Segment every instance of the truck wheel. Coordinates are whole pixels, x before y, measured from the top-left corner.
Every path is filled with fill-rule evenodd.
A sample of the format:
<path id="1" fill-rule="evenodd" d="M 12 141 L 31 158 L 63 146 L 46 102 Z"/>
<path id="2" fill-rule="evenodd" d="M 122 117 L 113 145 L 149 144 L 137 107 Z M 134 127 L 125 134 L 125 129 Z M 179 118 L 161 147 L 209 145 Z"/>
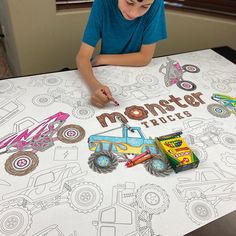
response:
<path id="1" fill-rule="evenodd" d="M 0 93 L 4 93 L 10 91 L 12 89 L 13 85 L 10 81 L 4 80 L 0 82 Z"/>
<path id="2" fill-rule="evenodd" d="M 139 207 L 143 210 L 149 212 L 147 213 L 152 214 L 156 215 L 161 213 L 167 210 L 169 206 L 169 197 L 164 189 L 161 188 L 161 187 L 154 184 L 148 184 L 141 186 L 137 191 L 137 200 L 136 198 Z"/>
<path id="3" fill-rule="evenodd" d="M 88 160 L 89 167 L 94 171 L 100 173 L 105 173 L 112 172 L 117 167 L 118 163 L 118 158 L 112 152 L 104 151 L 102 152 L 96 152 L 90 155 L 89 159 Z"/>
<path id="4" fill-rule="evenodd" d="M 32 101 L 34 105 L 42 107 L 45 107 L 51 105 L 53 102 L 54 104 L 54 98 L 51 96 L 47 94 L 40 94 L 38 95 L 34 97 L 33 97 Z"/>
<path id="5" fill-rule="evenodd" d="M 97 209 L 101 204 L 103 200 L 103 193 L 99 186 L 93 183 L 89 182 L 84 182 L 74 186 L 73 185 L 73 189 L 68 197 L 70 204 L 71 207 L 78 212 L 84 213 L 88 213 L 93 211 Z"/>
<path id="6" fill-rule="evenodd" d="M 39 160 L 36 154 L 32 152 L 28 151 L 18 151 L 10 156 L 6 161 L 5 164 L 5 169 L 10 175 L 21 176 L 22 176 L 26 175 L 34 170 L 37 166 L 39 162 Z"/>
<path id="7" fill-rule="evenodd" d="M 154 157 L 148 160 L 144 163 L 144 166 L 147 171 L 153 175 L 157 176 L 161 176 L 163 177 L 169 175 L 173 170 L 167 158 L 160 155 L 155 155 Z"/>
<path id="8" fill-rule="evenodd" d="M 212 82 L 211 85 L 212 88 L 218 91 L 223 93 L 227 93 L 231 91 L 232 91 L 232 89 L 229 85 L 222 82 Z"/>
<path id="9" fill-rule="evenodd" d="M 71 124 L 69 125 L 64 126 L 58 130 L 57 134 L 57 138 L 61 141 L 65 143 L 76 143 L 82 140 L 83 139 L 85 135 L 85 131 L 82 127 L 78 125 Z"/>
<path id="10" fill-rule="evenodd" d="M 19 206 L 13 207 L 15 206 L 8 206 L 10 207 L 5 208 L 1 211 L 0 212 L 0 235 L 25 235 L 30 228 L 30 227 L 32 223 L 32 216 L 30 212 L 25 208 Z"/>
<path id="11" fill-rule="evenodd" d="M 93 108 L 89 106 L 77 106 L 79 107 L 74 107 L 72 111 L 73 116 L 77 118 L 78 119 L 88 119 L 92 117 L 93 117 L 94 113 L 95 113 Z"/>
<path id="12" fill-rule="evenodd" d="M 206 223 L 216 218 L 217 216 L 217 212 L 213 204 L 205 199 L 197 198 L 193 198 L 191 199 L 190 199 L 186 202 L 185 209 L 189 218 L 195 223 L 197 224 L 201 224 Z"/>
<path id="13" fill-rule="evenodd" d="M 219 135 L 219 140 L 222 145 L 230 149 L 236 149 L 236 135 L 228 132 L 224 132 Z"/>
<path id="14" fill-rule="evenodd" d="M 201 163 L 202 163 L 207 160 L 208 156 L 207 151 L 203 148 L 198 145 L 192 145 L 190 146 L 192 151 L 198 158 Z"/>
<path id="15" fill-rule="evenodd" d="M 187 91 L 194 91 L 197 87 L 193 82 L 184 80 L 180 80 L 182 81 L 179 81 L 176 83 L 179 88 L 184 90 Z"/>
<path id="16" fill-rule="evenodd" d="M 147 86 L 148 85 L 152 86 L 156 84 L 158 84 L 158 79 L 152 75 L 150 74 L 140 74 L 136 76 L 136 79 L 137 83 L 143 86 Z"/>
<path id="17" fill-rule="evenodd" d="M 182 66 L 183 70 L 188 72 L 191 73 L 196 73 L 200 72 L 200 70 L 197 66 L 189 64 L 184 65 Z"/>
<path id="18" fill-rule="evenodd" d="M 209 104 L 207 107 L 208 112 L 214 116 L 217 117 L 222 118 L 226 118 L 230 116 L 231 114 L 229 110 L 227 108 L 220 104 L 216 104 L 217 103 L 213 104 Z"/>

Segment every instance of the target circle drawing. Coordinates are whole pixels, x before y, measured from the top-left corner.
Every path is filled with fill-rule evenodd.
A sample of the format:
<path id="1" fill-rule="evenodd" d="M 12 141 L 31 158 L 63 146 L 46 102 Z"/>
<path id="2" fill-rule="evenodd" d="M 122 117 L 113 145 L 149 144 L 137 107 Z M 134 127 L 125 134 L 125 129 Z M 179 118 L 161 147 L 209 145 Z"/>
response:
<path id="1" fill-rule="evenodd" d="M 82 140 L 85 136 L 85 131 L 82 127 L 78 125 L 71 124 L 69 125 L 64 126 L 58 130 L 57 137 L 59 140 L 65 143 L 76 143 Z"/>
<path id="2" fill-rule="evenodd" d="M 191 73 L 199 73 L 200 72 L 200 68 L 197 67 L 197 66 L 189 64 L 184 65 L 182 66 L 183 70 L 188 72 Z"/>
<path id="3" fill-rule="evenodd" d="M 77 106 L 79 107 L 74 107 L 72 111 L 73 116 L 79 119 L 88 119 L 94 116 L 95 112 L 93 108 L 90 106 Z"/>
<path id="4" fill-rule="evenodd" d="M 18 151 L 10 156 L 6 161 L 5 164 L 5 170 L 11 175 L 19 176 L 23 176 L 28 174 L 34 170 L 35 170 L 38 165 L 39 161 L 39 160 L 36 154 L 32 152 L 28 151 Z"/>
<path id="5" fill-rule="evenodd" d="M 227 108 L 220 104 L 214 103 L 216 104 L 209 104 L 207 107 L 208 112 L 214 116 L 221 118 L 226 118 L 230 116 L 231 114 L 229 110 Z"/>
<path id="6" fill-rule="evenodd" d="M 42 107 L 45 107 L 51 105 L 53 102 L 54 104 L 54 98 L 51 96 L 47 94 L 42 94 L 38 95 L 34 97 L 33 97 L 32 101 L 34 105 Z"/>
<path id="7" fill-rule="evenodd" d="M 179 81 L 176 83 L 179 88 L 184 90 L 187 91 L 194 91 L 197 87 L 193 82 L 184 80 L 180 80 L 182 81 Z"/>
<path id="8" fill-rule="evenodd" d="M 47 86 L 57 86 L 61 84 L 62 83 L 62 79 L 58 77 L 54 76 L 50 77 L 48 77 L 43 80 L 43 83 Z"/>
<path id="9" fill-rule="evenodd" d="M 13 88 L 13 84 L 11 82 L 4 80 L 2 81 L 0 81 L 0 93 L 4 93 L 12 89 Z"/>

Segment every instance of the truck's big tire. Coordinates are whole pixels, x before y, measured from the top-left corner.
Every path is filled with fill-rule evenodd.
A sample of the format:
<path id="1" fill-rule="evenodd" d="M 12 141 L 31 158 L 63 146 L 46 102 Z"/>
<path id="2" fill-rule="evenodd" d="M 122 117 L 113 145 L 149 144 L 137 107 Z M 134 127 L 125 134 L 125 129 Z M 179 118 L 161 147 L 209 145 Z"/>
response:
<path id="1" fill-rule="evenodd" d="M 157 176 L 161 176 L 163 177 L 169 175 L 173 170 L 167 158 L 160 155 L 155 155 L 154 157 L 148 160 L 144 163 L 144 166 L 147 171 L 153 175 Z"/>
<path id="2" fill-rule="evenodd" d="M 89 167 L 93 170 L 99 173 L 108 173 L 113 171 L 117 167 L 118 163 L 118 159 L 114 153 L 106 151 L 101 151 L 103 152 L 96 152 L 92 154 L 91 155 L 88 160 Z"/>

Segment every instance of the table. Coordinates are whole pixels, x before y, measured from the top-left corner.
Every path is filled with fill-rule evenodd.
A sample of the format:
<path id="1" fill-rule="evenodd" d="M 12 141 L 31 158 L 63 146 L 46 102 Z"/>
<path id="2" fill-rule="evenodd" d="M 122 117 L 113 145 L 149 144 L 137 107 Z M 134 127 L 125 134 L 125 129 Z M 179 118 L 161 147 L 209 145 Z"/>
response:
<path id="1" fill-rule="evenodd" d="M 93 68 L 98 79 L 110 87 L 114 96 L 120 103 L 119 107 L 112 104 L 101 110 L 89 105 L 89 92 L 81 81 L 78 71 L 69 71 L 31 76 L 0 81 L 0 126 L 1 130 L 0 145 L 0 235 L 135 235 L 182 235 L 190 232 L 235 210 L 236 154 L 236 135 L 235 114 L 233 108 L 234 100 L 218 94 L 235 97 L 236 66 L 214 51 L 209 49 L 153 59 L 147 67 L 134 68 L 107 66 Z M 126 160 L 146 149 L 153 138 L 176 131 L 181 129 L 189 145 L 201 161 L 198 168 L 163 177 L 155 176 L 156 162 L 144 163 L 131 168 L 125 168 Z M 127 123 L 138 132 L 130 132 L 129 127 L 122 125 L 122 121 Z M 230 101 L 227 106 L 220 105 L 220 101 Z M 211 98 L 213 94 L 219 95 L 214 97 L 216 101 Z"/>

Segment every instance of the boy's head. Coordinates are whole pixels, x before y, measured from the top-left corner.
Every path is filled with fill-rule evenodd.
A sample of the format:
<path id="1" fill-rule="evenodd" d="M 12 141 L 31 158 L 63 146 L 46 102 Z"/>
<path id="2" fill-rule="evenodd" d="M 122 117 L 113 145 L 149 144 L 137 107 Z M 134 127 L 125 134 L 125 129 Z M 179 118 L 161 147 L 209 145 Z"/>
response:
<path id="1" fill-rule="evenodd" d="M 142 16 L 148 11 L 152 4 L 153 4 L 154 0 L 118 0 L 118 6 L 121 12 L 125 19 L 129 20 L 133 20 L 137 18 L 138 17 Z"/>

